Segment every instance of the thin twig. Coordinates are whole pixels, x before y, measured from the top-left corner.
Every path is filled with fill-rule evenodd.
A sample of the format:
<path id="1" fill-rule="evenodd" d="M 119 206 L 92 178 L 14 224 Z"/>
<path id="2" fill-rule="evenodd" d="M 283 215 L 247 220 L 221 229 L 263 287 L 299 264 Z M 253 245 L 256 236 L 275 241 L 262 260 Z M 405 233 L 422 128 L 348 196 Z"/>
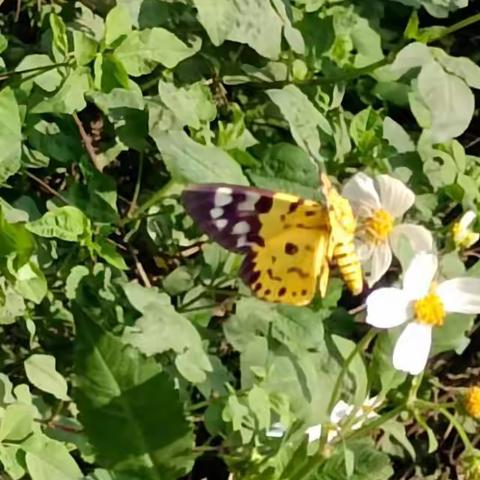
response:
<path id="1" fill-rule="evenodd" d="M 21 6 L 22 0 L 17 0 L 15 15 L 15 22 L 18 22 L 21 10 Z"/>
<path id="2" fill-rule="evenodd" d="M 66 204 L 69 204 L 69 201 L 62 195 L 41 179 L 35 175 L 28 171 L 26 171 L 26 175 L 33 180 L 43 187 L 43 188 Z"/>
<path id="3" fill-rule="evenodd" d="M 99 160 L 92 142 L 91 136 L 85 130 L 83 125 L 76 112 L 75 111 L 72 115 L 77 126 L 85 148 L 92 162 L 97 170 L 101 172 L 103 168 Z"/>
<path id="4" fill-rule="evenodd" d="M 135 263 L 135 267 L 139 276 L 144 284 L 147 288 L 151 288 L 153 286 L 152 285 L 149 279 L 143 266 L 134 250 L 130 247 L 130 252 L 133 258 Z"/>
<path id="5" fill-rule="evenodd" d="M 140 155 L 139 160 L 139 164 L 137 178 L 134 193 L 128 210 L 126 216 L 130 217 L 133 212 L 137 207 L 137 203 L 140 190 L 141 181 L 143 172 L 143 162 L 144 160 L 143 151 Z"/>

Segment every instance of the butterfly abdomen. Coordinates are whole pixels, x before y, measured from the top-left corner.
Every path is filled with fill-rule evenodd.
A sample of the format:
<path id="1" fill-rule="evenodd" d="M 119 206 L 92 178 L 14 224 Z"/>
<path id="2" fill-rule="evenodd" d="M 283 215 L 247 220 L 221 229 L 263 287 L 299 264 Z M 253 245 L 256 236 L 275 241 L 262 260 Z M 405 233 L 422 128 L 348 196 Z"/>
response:
<path id="1" fill-rule="evenodd" d="M 348 288 L 355 296 L 361 293 L 363 289 L 363 278 L 361 265 L 353 243 L 354 242 L 347 242 L 345 243 L 340 243 L 336 245 L 333 251 L 333 260 L 336 264 L 342 277 Z"/>

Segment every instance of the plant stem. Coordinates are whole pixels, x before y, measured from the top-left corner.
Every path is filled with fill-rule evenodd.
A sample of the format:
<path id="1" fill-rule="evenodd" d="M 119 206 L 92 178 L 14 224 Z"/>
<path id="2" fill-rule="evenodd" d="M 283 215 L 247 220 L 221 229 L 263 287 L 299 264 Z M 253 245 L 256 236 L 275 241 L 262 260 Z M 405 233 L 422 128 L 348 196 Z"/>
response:
<path id="1" fill-rule="evenodd" d="M 449 27 L 447 27 L 436 36 L 428 42 L 436 41 L 442 38 L 460 30 L 476 23 L 480 21 L 480 13 L 477 13 L 458 22 L 454 24 Z"/>
<path id="2" fill-rule="evenodd" d="M 377 334 L 376 330 L 372 328 L 365 335 L 357 344 L 350 354 L 345 360 L 342 366 L 342 368 L 337 378 L 330 400 L 328 408 L 328 412 L 332 411 L 339 398 L 340 394 L 340 390 L 342 385 L 343 379 L 348 370 L 350 363 L 352 362 L 356 355 L 360 353 L 367 348 L 369 344 Z"/>
<path id="3" fill-rule="evenodd" d="M 28 68 L 23 70 L 19 70 L 7 71 L 0 74 L 0 81 L 8 78 L 13 76 L 22 75 L 26 73 L 35 72 L 42 73 L 40 72 L 47 71 L 53 69 L 71 65 L 70 62 L 64 62 L 60 63 Z"/>

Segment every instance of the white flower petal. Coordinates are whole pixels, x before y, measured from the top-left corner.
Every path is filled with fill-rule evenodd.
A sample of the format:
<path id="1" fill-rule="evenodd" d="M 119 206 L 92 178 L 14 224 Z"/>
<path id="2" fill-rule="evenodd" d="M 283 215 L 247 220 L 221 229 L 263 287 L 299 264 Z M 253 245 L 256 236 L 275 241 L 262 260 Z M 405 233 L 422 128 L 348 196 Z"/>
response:
<path id="1" fill-rule="evenodd" d="M 420 252 L 415 255 L 406 271 L 405 270 L 403 281 L 403 289 L 411 299 L 418 299 L 424 297 L 428 292 L 437 270 L 438 266 L 438 261 L 436 255 L 424 252 Z"/>
<path id="2" fill-rule="evenodd" d="M 388 175 L 380 175 L 375 178 L 378 188 L 382 207 L 388 211 L 395 218 L 401 217 L 413 204 L 415 200 L 415 195 L 403 182 Z"/>
<path id="3" fill-rule="evenodd" d="M 353 411 L 354 406 L 347 403 L 340 399 L 334 407 L 330 415 L 330 421 L 334 424 L 338 424 Z"/>
<path id="4" fill-rule="evenodd" d="M 392 261 L 392 252 L 389 243 L 385 241 L 385 242 L 379 244 L 374 247 L 371 259 L 370 271 L 366 279 L 369 286 L 371 286 L 374 284 L 383 276 L 390 266 Z"/>
<path id="5" fill-rule="evenodd" d="M 480 279 L 464 277 L 465 278 L 457 278 L 444 281 L 437 287 L 436 292 L 441 299 L 446 312 L 453 312 L 469 314 L 476 314 L 480 313 Z"/>
<path id="6" fill-rule="evenodd" d="M 469 228 L 469 227 L 473 222 L 476 218 L 476 213 L 472 210 L 468 210 L 468 211 L 464 213 L 459 222 L 459 225 L 461 230 L 465 230 Z"/>
<path id="7" fill-rule="evenodd" d="M 349 200 L 355 213 L 359 213 L 357 208 L 366 207 L 371 210 L 375 210 L 381 208 L 381 203 L 373 182 L 373 179 L 361 172 L 359 172 L 349 179 L 344 186 L 342 190 L 342 195 Z"/>
<path id="8" fill-rule="evenodd" d="M 395 226 L 390 235 L 390 242 L 393 252 L 396 256 L 400 249 L 400 244 L 402 237 L 405 237 L 414 252 L 426 251 L 429 252 L 433 250 L 434 243 L 432 234 L 429 230 L 422 226 L 410 224 L 401 224 L 396 226 Z"/>
<path id="9" fill-rule="evenodd" d="M 409 317 L 409 308 L 410 300 L 403 290 L 396 288 L 381 288 L 372 292 L 366 300 L 367 312 L 366 322 L 371 325 L 378 328 L 390 328 L 398 326 L 407 321 Z"/>
<path id="10" fill-rule="evenodd" d="M 432 326 L 415 322 L 408 324 L 398 339 L 393 352 L 393 366 L 398 370 L 407 372 L 413 375 L 417 375 L 425 368 L 428 358 L 431 346 L 432 330 Z"/>
<path id="11" fill-rule="evenodd" d="M 286 432 L 286 429 L 284 425 L 278 422 L 272 424 L 270 428 L 266 433 L 266 436 L 272 438 L 279 438 L 283 437 Z"/>
<path id="12" fill-rule="evenodd" d="M 356 240 L 355 243 L 355 249 L 359 259 L 362 263 L 368 261 L 371 257 L 373 253 L 374 248 L 374 244 L 370 242 L 360 241 L 362 240 Z"/>
<path id="13" fill-rule="evenodd" d="M 320 439 L 322 431 L 322 427 L 320 423 L 317 425 L 313 426 L 306 429 L 306 432 L 308 436 L 308 442 L 310 443 Z"/>

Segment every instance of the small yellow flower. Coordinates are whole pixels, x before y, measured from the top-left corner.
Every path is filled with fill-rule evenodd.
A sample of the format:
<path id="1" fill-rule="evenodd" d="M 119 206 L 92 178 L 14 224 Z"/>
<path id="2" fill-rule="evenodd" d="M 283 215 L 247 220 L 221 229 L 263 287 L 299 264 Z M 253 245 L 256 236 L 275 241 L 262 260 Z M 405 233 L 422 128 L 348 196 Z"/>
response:
<path id="1" fill-rule="evenodd" d="M 468 414 L 474 418 L 480 418 L 480 386 L 471 386 L 467 391 L 465 395 L 464 402 L 465 408 Z"/>
<path id="2" fill-rule="evenodd" d="M 458 222 L 455 222 L 452 227 L 452 237 L 456 248 L 460 249 L 464 249 L 468 248 L 478 241 L 480 237 L 480 234 L 472 231 L 471 224 L 475 221 L 476 215 L 472 210 L 468 210 L 470 211 L 465 212 Z"/>

